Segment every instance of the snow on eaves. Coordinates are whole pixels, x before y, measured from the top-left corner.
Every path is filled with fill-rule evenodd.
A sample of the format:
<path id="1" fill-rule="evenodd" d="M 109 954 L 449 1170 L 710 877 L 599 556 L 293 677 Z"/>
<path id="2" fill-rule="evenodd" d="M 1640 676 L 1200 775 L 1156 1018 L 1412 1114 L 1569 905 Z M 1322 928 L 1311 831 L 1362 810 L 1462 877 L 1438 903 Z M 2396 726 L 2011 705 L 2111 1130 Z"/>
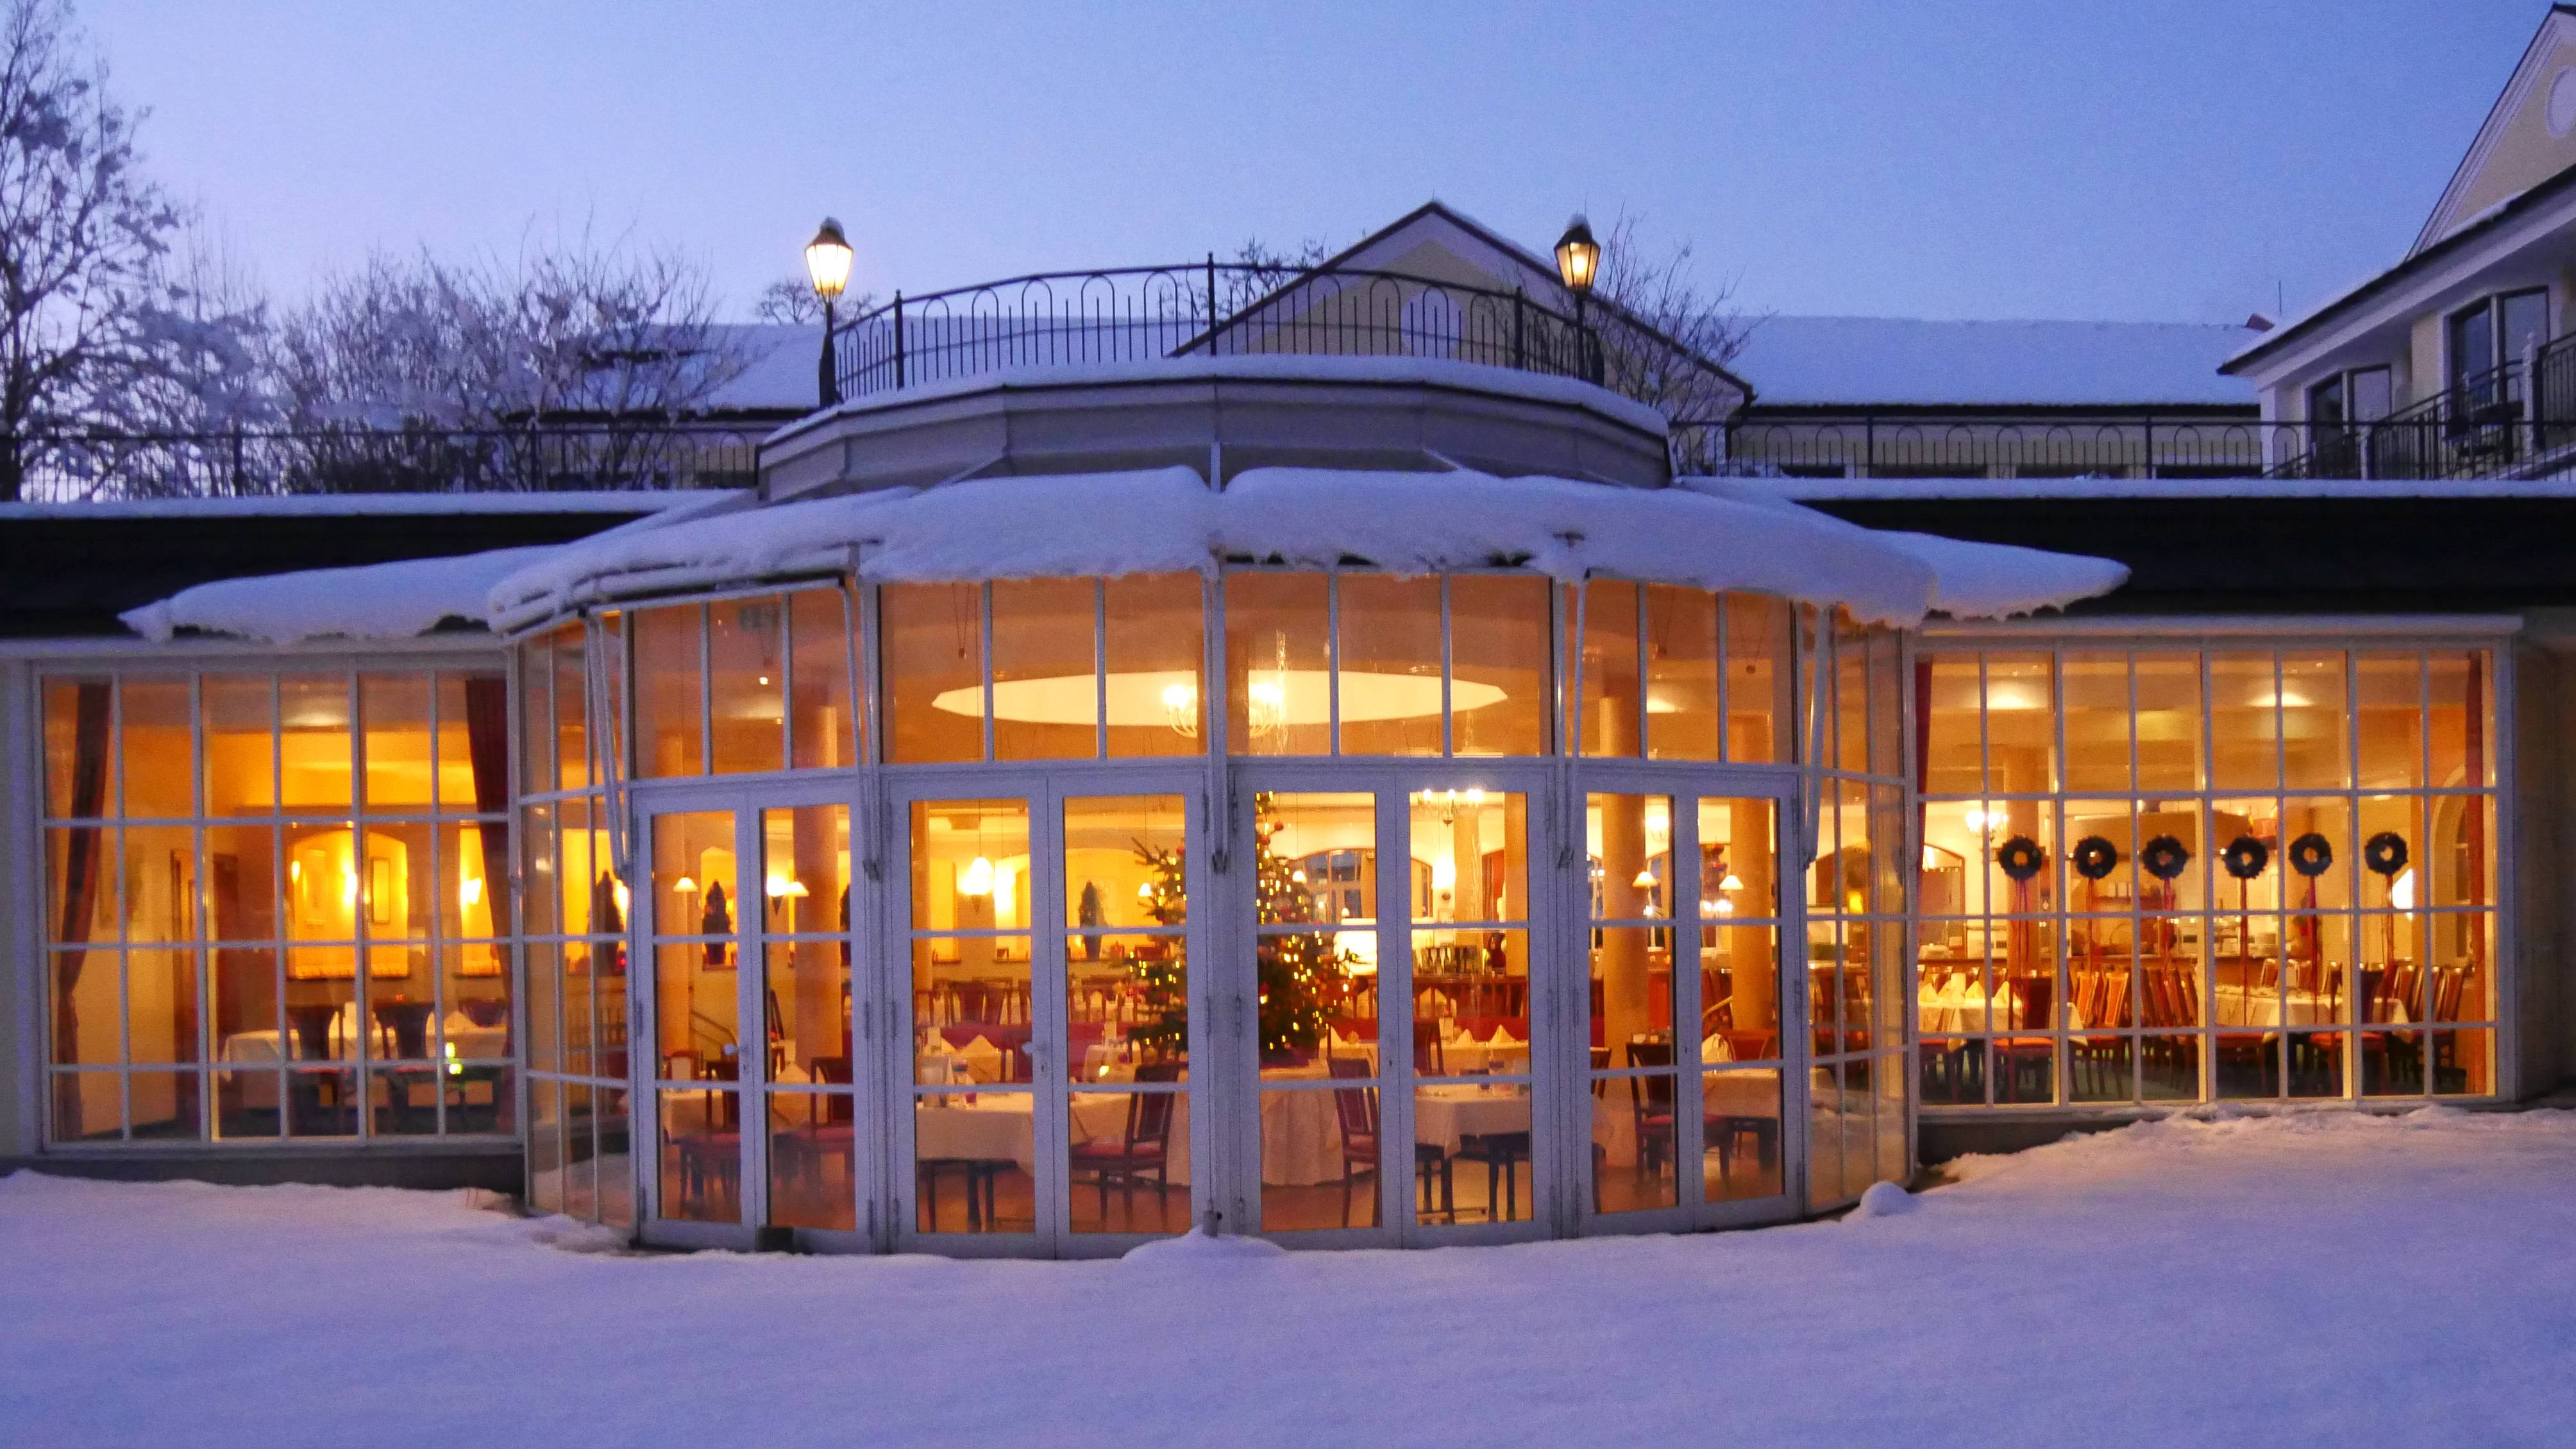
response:
<path id="1" fill-rule="evenodd" d="M 452 620 L 481 625 L 485 601 L 494 582 L 536 562 L 554 550 L 541 545 L 464 555 L 223 580 L 202 584 L 120 615 L 121 621 L 148 640 L 165 642 L 184 630 L 281 645 L 331 637 L 356 641 L 386 641 L 418 637 Z"/>
<path id="2" fill-rule="evenodd" d="M 1568 581 L 1597 575 L 1770 593 L 1818 604 L 1840 604 L 1867 621 L 1910 626 L 1934 608 L 1976 616 L 2060 604 L 2117 586 L 2119 565 L 1962 543 L 1932 562 L 1919 548 L 1750 489 L 1631 489 L 1545 477 L 1282 468 L 1250 469 L 1216 492 L 1189 469 L 986 479 L 737 510 L 675 526 L 636 526 L 566 546 L 494 586 L 488 603 L 494 626 L 512 630 L 589 602 L 849 568 L 868 581 L 933 581 L 1214 570 L 1230 558 L 1327 568 L 1352 559 L 1404 574 L 1509 564 Z"/>

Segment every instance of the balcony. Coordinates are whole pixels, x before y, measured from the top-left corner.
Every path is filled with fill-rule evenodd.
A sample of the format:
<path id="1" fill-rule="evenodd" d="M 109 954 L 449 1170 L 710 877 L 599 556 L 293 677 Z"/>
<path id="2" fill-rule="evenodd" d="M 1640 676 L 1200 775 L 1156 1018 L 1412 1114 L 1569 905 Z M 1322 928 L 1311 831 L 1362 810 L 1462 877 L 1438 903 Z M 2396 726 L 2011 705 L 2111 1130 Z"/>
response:
<path id="1" fill-rule="evenodd" d="M 1530 294 L 1383 270 L 1218 263 L 1212 259 L 1181 265 L 1036 274 L 919 296 L 901 295 L 835 329 L 831 341 L 837 387 L 845 400 L 1025 368 L 1076 368 L 1198 356 L 1315 355 L 1450 359 L 1580 380 L 1601 380 L 1606 358 L 1601 334 L 1571 312 Z M 1647 331 L 1619 318 L 1609 348 L 1618 350 L 1622 335 Z"/>

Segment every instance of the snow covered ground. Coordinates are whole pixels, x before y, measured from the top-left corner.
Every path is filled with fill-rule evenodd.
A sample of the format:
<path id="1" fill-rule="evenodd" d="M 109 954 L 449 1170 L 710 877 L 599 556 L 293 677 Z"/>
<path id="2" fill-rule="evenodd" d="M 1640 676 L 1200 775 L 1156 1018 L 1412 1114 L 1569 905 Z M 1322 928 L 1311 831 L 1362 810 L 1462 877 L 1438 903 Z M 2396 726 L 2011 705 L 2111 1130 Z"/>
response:
<path id="1" fill-rule="evenodd" d="M 68 1445 L 794 1445 L 2047 1445 L 2568 1444 L 2576 1386 L 2576 1112 L 2480 1116 L 2433 1109 L 2395 1120 L 2338 1113 L 2170 1121 L 1962 1166 L 1961 1179 L 1889 1215 L 1755 1232 L 1407 1253 L 1258 1254 L 1188 1243 L 1128 1262 L 1056 1264 L 604 1254 L 563 1221 L 522 1221 L 443 1195 L 364 1190 L 94 1184 L 19 1175 L 0 1182 L 0 1441 Z"/>

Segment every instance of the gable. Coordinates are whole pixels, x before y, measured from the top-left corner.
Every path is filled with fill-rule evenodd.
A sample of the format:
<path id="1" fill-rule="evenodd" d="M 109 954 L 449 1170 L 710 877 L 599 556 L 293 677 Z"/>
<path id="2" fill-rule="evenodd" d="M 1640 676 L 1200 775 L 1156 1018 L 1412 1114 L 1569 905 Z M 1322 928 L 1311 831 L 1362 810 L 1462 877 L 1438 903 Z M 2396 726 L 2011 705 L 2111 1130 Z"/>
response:
<path id="1" fill-rule="evenodd" d="M 2421 252 L 2506 202 L 2576 164 L 2576 6 L 2554 5 L 2496 103 L 2409 254 Z"/>
<path id="2" fill-rule="evenodd" d="M 1522 288 L 1541 298 L 1554 298 L 1560 290 L 1554 260 L 1533 254 L 1435 200 L 1367 237 L 1323 265 L 1333 267 L 1400 272 L 1442 281 L 1505 291 Z"/>

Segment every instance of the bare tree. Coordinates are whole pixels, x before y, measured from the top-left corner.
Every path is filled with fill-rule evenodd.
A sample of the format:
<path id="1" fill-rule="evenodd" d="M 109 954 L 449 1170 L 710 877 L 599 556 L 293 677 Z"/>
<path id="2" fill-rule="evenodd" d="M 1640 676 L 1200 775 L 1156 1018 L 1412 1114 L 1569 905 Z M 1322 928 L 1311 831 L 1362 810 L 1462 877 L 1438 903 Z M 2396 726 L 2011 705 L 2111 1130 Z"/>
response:
<path id="1" fill-rule="evenodd" d="M 1675 468 L 1702 472 L 1720 460 L 1720 425 L 1740 398 L 1739 386 L 1721 371 L 1741 352 L 1754 325 L 1734 303 L 1732 280 L 1705 287 L 1696 280 L 1692 244 L 1686 240 L 1652 253 L 1638 242 L 1640 216 L 1622 210 L 1601 237 L 1602 255 L 1594 292 L 1605 387 L 1662 412 L 1672 425 Z"/>
<path id="2" fill-rule="evenodd" d="M 0 18 L 0 502 L 20 498 L 42 436 L 95 421 L 97 406 L 151 366 L 159 267 L 182 217 L 179 208 L 139 170 L 134 141 L 136 119 L 108 98 L 104 63 L 87 49 L 63 0 L 8 0 Z"/>
<path id="3" fill-rule="evenodd" d="M 678 253 L 638 246 L 624 236 L 604 241 L 586 224 L 579 231 L 526 245 L 515 258 L 454 262 L 430 254 L 376 255 L 357 271 L 332 278 L 279 328 L 279 368 L 288 417 L 316 444 L 287 486 L 299 489 L 522 488 L 648 484 L 675 465 L 661 424 L 686 415 L 743 366 L 727 335 L 713 327 L 701 268 Z M 565 424 L 589 425 L 587 440 L 566 443 Z"/>
<path id="4" fill-rule="evenodd" d="M 754 315 L 759 322 L 774 325 L 819 326 L 823 316 L 822 301 L 805 278 L 794 276 L 779 277 L 765 285 L 755 296 Z M 866 311 L 866 299 L 862 298 L 854 311 Z"/>

